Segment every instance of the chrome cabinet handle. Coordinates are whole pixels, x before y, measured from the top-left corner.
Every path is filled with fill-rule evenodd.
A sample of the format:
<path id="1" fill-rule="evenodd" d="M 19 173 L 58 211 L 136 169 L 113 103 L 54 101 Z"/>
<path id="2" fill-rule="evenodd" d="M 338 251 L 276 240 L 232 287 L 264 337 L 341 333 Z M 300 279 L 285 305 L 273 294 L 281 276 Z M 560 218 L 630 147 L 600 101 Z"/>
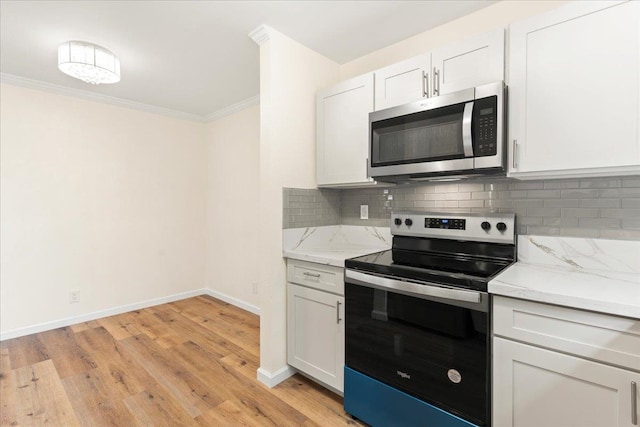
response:
<path id="1" fill-rule="evenodd" d="M 636 382 L 631 381 L 631 421 L 633 425 L 637 425 L 637 386 Z"/>
<path id="2" fill-rule="evenodd" d="M 423 88 L 423 97 L 429 97 L 429 77 L 427 72 L 423 70 L 423 80 L 422 84 Z"/>
<path id="3" fill-rule="evenodd" d="M 321 275 L 318 273 L 313 274 L 315 273 L 306 272 L 306 271 L 302 274 L 309 277 L 320 278 Z"/>
<path id="4" fill-rule="evenodd" d="M 515 169 L 517 169 L 517 148 L 518 146 L 517 139 L 514 139 L 513 142 L 513 147 L 512 151 L 513 155 L 512 160 L 512 167 Z"/>
<path id="5" fill-rule="evenodd" d="M 433 71 L 433 92 L 434 96 L 438 96 L 439 94 L 439 72 L 434 66 Z"/>
<path id="6" fill-rule="evenodd" d="M 336 316 L 337 324 L 339 324 L 342 319 L 340 317 L 340 308 L 341 302 L 338 301 L 337 304 L 336 308 L 337 308 L 336 312 Z"/>

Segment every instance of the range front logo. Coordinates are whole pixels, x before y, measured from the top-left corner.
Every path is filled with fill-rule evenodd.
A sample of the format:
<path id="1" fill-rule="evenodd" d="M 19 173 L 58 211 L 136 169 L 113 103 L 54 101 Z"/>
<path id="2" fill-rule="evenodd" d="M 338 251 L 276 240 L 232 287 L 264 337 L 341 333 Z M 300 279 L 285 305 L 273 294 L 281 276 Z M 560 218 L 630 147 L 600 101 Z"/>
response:
<path id="1" fill-rule="evenodd" d="M 462 377 L 459 371 L 455 369 L 449 369 L 447 373 L 447 375 L 450 381 L 456 384 L 460 383 L 462 381 Z"/>
<path id="2" fill-rule="evenodd" d="M 403 372 L 397 369 L 396 374 L 399 376 L 404 379 L 410 379 L 411 377 L 411 375 L 407 373 Z"/>

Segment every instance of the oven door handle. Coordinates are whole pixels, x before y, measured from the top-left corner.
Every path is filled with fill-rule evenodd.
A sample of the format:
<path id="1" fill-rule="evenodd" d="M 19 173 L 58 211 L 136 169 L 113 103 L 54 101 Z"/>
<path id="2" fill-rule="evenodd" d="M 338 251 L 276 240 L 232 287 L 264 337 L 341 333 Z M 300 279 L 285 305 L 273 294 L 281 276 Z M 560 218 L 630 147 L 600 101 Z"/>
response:
<path id="1" fill-rule="evenodd" d="M 354 280 L 359 284 L 363 286 L 384 290 L 397 291 L 420 298 L 421 297 L 432 297 L 472 303 L 480 303 L 482 298 L 481 292 L 443 287 L 435 283 L 418 281 L 410 282 L 367 274 L 347 269 L 345 273 L 346 278 Z"/>

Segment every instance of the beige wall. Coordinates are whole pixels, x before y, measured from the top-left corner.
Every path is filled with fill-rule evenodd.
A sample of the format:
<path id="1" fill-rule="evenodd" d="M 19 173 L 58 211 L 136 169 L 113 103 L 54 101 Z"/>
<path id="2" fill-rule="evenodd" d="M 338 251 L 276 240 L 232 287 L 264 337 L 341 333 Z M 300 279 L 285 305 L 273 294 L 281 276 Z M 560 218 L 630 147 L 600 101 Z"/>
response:
<path id="1" fill-rule="evenodd" d="M 259 274 L 261 320 L 260 341 L 260 358 L 261 372 L 269 376 L 286 367 L 286 286 L 285 265 L 282 255 L 283 204 L 282 199 L 283 187 L 316 188 L 315 169 L 315 93 L 321 88 L 336 82 L 339 76 L 339 65 L 279 33 L 272 30 L 268 33 L 270 38 L 260 46 L 260 145 L 259 244 L 260 255 Z"/>
<path id="2" fill-rule="evenodd" d="M 286 296 L 284 262 L 282 258 L 282 187 L 315 188 L 315 94 L 318 89 L 446 44 L 558 6 L 564 2 L 504 1 L 340 66 L 274 30 L 260 49 L 261 107 L 248 109 L 209 124 L 196 123 L 3 84 L 0 94 L 1 166 L 0 329 L 5 331 L 206 287 L 247 304 L 261 306 L 261 367 L 272 373 L 286 365 Z M 81 290 L 81 303 L 68 304 L 68 290 Z M 241 224 L 251 217 L 259 221 L 253 225 Z M 253 293 L 253 281 L 258 281 L 258 296 Z M 243 240 L 233 239 L 239 232 Z"/>
<path id="3" fill-rule="evenodd" d="M 260 110 L 257 105 L 207 124 L 207 218 L 206 282 L 209 289 L 242 306 L 249 305 L 258 308 L 259 304 L 257 290 L 255 294 L 253 285 L 258 283 L 258 224 L 259 176 Z"/>
<path id="4" fill-rule="evenodd" d="M 205 283 L 205 194 L 206 176 L 205 125 L 56 94 L 3 84 L 0 93 L 0 214 L 1 224 L 0 257 L 0 324 L 3 334 L 8 331 L 202 288 Z M 80 303 L 70 304 L 68 292 L 80 290 Z"/>
<path id="5" fill-rule="evenodd" d="M 510 0 L 500 2 L 430 30 L 404 40 L 356 59 L 341 66 L 341 78 L 346 79 L 428 52 L 432 49 L 501 27 L 506 27 L 510 24 L 524 18 L 556 8 L 568 1 L 542 0 Z"/>

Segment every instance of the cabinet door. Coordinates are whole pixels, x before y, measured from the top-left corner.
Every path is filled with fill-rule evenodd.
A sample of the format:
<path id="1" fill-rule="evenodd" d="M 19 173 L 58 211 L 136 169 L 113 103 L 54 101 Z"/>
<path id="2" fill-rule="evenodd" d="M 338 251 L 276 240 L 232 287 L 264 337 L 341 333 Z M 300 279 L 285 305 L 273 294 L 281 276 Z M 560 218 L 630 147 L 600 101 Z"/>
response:
<path id="1" fill-rule="evenodd" d="M 416 101 L 428 96 L 430 90 L 429 85 L 430 54 L 425 54 L 392 65 L 379 70 L 375 71 L 375 107 L 376 111 Z"/>
<path id="2" fill-rule="evenodd" d="M 472 87 L 504 80 L 504 28 L 478 35 L 438 49 L 432 52 L 432 73 L 434 77 L 432 87 L 432 95 L 437 95 L 454 92 Z"/>
<path id="3" fill-rule="evenodd" d="M 523 178 L 616 175 L 636 173 L 640 172 L 640 144 L 638 130 L 640 119 L 639 97 L 640 93 L 640 46 L 639 35 L 640 1 L 625 2 L 574 2 L 549 12 L 512 25 L 510 31 L 509 131 L 511 142 L 510 175 Z"/>
<path id="4" fill-rule="evenodd" d="M 343 82 L 333 87 L 320 91 L 317 96 L 317 186 L 323 186 L 366 183 L 373 182 L 367 177 L 368 137 L 368 114 L 373 111 L 373 72 Z"/>
<path id="5" fill-rule="evenodd" d="M 292 366 L 341 392 L 343 391 L 344 345 L 344 298 L 324 292 L 288 283 L 287 320 L 288 330 L 287 353 L 288 363 Z"/>
<path id="6" fill-rule="evenodd" d="M 640 373 L 625 370 L 547 350 L 499 338 L 493 338 L 493 425 L 497 427 L 511 426 L 518 427 L 564 427 L 568 426 L 597 427 L 633 426 L 632 409 L 637 409 L 638 397 L 632 394 L 632 381 L 640 385 Z"/>

